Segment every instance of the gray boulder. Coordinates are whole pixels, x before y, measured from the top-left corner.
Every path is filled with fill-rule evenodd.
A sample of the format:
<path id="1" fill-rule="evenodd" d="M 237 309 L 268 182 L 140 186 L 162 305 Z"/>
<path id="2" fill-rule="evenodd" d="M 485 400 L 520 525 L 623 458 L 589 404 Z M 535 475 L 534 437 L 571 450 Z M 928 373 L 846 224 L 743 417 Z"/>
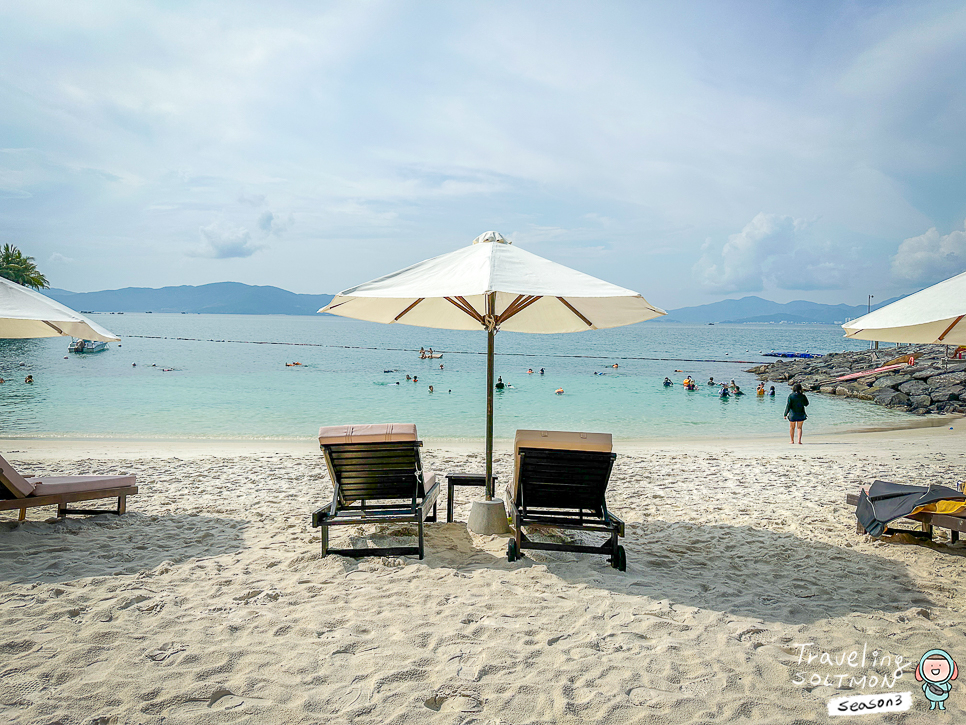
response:
<path id="1" fill-rule="evenodd" d="M 874 383 L 875 387 L 896 387 L 912 379 L 912 376 L 906 375 L 888 375 L 877 379 Z"/>
<path id="2" fill-rule="evenodd" d="M 915 409 L 926 409 L 932 404 L 932 400 L 929 395 L 913 395 L 910 399 L 910 404 Z"/>
<path id="3" fill-rule="evenodd" d="M 931 399 L 935 402 L 958 401 L 965 387 L 958 385 L 937 389 L 931 392 L 930 395 Z"/>
<path id="4" fill-rule="evenodd" d="M 966 379 L 966 373 L 962 372 L 951 372 L 930 377 L 927 381 L 931 387 L 939 389 L 962 384 Z"/>
<path id="5" fill-rule="evenodd" d="M 891 407 L 906 407 L 909 403 L 909 396 L 903 393 L 887 388 L 880 391 L 874 398 L 874 402 L 880 405 Z"/>
<path id="6" fill-rule="evenodd" d="M 902 392 L 913 397 L 926 395 L 929 391 L 930 387 L 926 382 L 919 380 L 910 380 L 900 385 L 898 389 Z"/>

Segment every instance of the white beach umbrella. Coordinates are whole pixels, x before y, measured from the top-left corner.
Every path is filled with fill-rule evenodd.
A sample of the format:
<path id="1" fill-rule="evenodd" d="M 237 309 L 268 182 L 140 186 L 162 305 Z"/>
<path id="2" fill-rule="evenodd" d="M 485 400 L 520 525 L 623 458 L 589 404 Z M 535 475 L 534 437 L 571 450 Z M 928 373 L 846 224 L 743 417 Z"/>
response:
<path id="1" fill-rule="evenodd" d="M 512 245 L 498 233 L 490 231 L 478 236 L 470 246 L 419 263 L 394 273 L 341 292 L 325 307 L 319 311 L 352 318 L 391 324 L 397 323 L 431 328 L 465 330 L 484 329 L 488 332 L 487 366 L 486 476 L 488 501 L 492 496 L 492 472 L 494 337 L 498 330 L 532 333 L 565 333 L 622 326 L 644 321 L 666 314 L 635 292 L 606 282 L 545 259 Z"/>
<path id="2" fill-rule="evenodd" d="M 120 339 L 104 328 L 67 307 L 35 291 L 0 277 L 0 339 L 7 338 L 13 339 L 67 336 L 96 341 L 116 341 Z"/>
<path id="3" fill-rule="evenodd" d="M 966 316 L 966 272 L 953 277 L 847 323 L 843 327 L 846 331 L 846 337 L 865 340 L 902 343 L 943 344 L 966 345 L 966 323 L 961 324 Z"/>

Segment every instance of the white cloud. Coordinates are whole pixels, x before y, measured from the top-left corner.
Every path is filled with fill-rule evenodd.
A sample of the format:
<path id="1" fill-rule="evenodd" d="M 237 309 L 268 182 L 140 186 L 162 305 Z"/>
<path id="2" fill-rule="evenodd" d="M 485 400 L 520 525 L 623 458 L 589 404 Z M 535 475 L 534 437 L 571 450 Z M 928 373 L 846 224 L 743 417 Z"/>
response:
<path id="1" fill-rule="evenodd" d="M 291 214 L 284 218 L 270 211 L 265 211 L 259 218 L 257 223 L 259 228 L 266 234 L 272 234 L 279 235 L 286 231 L 294 222 L 294 216 Z"/>
<path id="2" fill-rule="evenodd" d="M 191 256 L 207 257 L 216 259 L 243 258 L 249 257 L 262 247 L 252 244 L 250 232 L 243 227 L 233 228 L 224 226 L 218 223 L 214 223 L 200 228 L 202 243 L 200 248 L 190 253 Z"/>
<path id="3" fill-rule="evenodd" d="M 706 241 L 702 247 L 703 254 L 693 268 L 693 272 L 699 283 L 706 290 L 719 293 L 759 292 L 768 287 L 791 290 L 837 289 L 846 285 L 848 268 L 847 260 L 829 244 L 815 239 L 807 223 L 801 219 L 760 212 L 740 232 L 730 235 L 720 252 L 714 251 L 712 242 Z"/>
<path id="4" fill-rule="evenodd" d="M 966 270 L 966 231 L 955 230 L 946 235 L 940 235 L 936 228 L 931 228 L 924 234 L 906 239 L 900 245 L 897 253 L 892 259 L 892 275 L 901 280 L 917 283 L 935 283 Z"/>
<path id="5" fill-rule="evenodd" d="M 57 252 L 55 252 L 50 255 L 49 260 L 52 264 L 53 263 L 73 264 L 76 260 Z"/>

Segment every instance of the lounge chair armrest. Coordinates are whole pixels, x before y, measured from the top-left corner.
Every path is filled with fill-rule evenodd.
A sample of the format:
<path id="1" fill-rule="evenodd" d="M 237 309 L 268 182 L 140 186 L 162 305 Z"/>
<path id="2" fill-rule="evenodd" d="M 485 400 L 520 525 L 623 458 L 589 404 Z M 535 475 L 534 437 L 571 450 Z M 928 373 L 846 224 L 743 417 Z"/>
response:
<path id="1" fill-rule="evenodd" d="M 312 525 L 314 529 L 321 526 L 325 520 L 335 515 L 333 508 L 334 500 L 333 504 L 329 504 L 322 508 L 320 508 L 313 512 L 312 517 Z"/>
<path id="2" fill-rule="evenodd" d="M 623 520 L 608 511 L 607 514 L 608 520 L 614 522 L 619 526 L 618 533 L 620 537 L 625 537 L 625 524 Z"/>
<path id="3" fill-rule="evenodd" d="M 423 517 L 427 516 L 437 500 L 440 490 L 440 484 L 436 481 L 436 477 L 434 473 L 424 474 L 424 487 L 427 487 L 426 492 L 421 504 L 421 509 Z"/>

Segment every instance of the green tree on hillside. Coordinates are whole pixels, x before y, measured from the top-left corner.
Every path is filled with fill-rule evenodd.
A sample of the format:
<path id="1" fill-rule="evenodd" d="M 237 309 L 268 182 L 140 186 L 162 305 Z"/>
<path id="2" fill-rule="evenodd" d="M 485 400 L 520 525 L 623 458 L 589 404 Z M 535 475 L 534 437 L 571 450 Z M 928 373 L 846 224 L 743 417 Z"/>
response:
<path id="1" fill-rule="evenodd" d="M 24 256 L 18 248 L 10 244 L 4 244 L 0 256 L 0 276 L 21 285 L 35 289 L 41 289 L 49 287 L 46 277 L 40 273 L 35 264 L 33 257 Z"/>

